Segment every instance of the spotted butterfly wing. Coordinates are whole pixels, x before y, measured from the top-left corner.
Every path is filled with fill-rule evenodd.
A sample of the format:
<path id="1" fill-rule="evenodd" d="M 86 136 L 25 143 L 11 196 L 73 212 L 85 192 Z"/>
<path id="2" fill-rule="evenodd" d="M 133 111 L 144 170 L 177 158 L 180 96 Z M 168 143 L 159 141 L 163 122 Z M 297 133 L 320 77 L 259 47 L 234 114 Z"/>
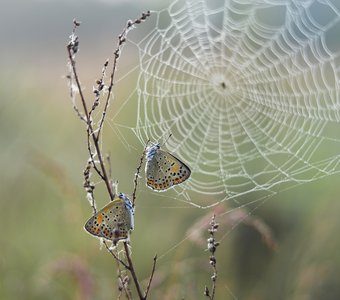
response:
<path id="1" fill-rule="evenodd" d="M 164 191 L 174 186 L 183 182 L 189 178 L 191 173 L 190 168 L 180 160 L 168 152 L 160 149 L 159 144 L 155 144 L 148 148 L 146 156 L 147 156 L 146 170 L 147 186 L 154 190 L 159 191 Z"/>
<path id="2" fill-rule="evenodd" d="M 127 240 L 130 232 L 133 228 L 134 216 L 134 212 L 133 207 L 130 201 L 127 196 L 120 192 L 119 196 L 116 196 L 114 200 L 109 203 L 105 206 L 87 221 L 84 227 L 86 231 L 92 235 L 110 240 L 115 244 L 120 240 Z"/>

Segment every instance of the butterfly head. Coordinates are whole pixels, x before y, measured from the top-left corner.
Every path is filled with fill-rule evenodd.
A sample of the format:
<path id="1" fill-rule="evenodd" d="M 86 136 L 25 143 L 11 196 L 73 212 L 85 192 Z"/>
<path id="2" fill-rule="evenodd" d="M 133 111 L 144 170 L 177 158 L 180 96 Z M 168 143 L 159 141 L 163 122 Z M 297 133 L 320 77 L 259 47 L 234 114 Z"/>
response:
<path id="1" fill-rule="evenodd" d="M 151 161 L 155 156 L 157 152 L 160 148 L 160 144 L 158 142 L 157 144 L 153 144 L 147 148 L 146 155 L 146 157 L 147 161 Z"/>
<path id="2" fill-rule="evenodd" d="M 131 229 L 134 229 L 134 209 L 133 205 L 128 197 L 123 193 L 119 193 L 119 198 L 124 201 L 125 205 L 125 207 L 128 211 L 130 215 Z"/>
<path id="3" fill-rule="evenodd" d="M 133 212 L 134 209 L 132 204 L 129 198 L 123 193 L 119 193 L 119 198 L 123 200 L 125 204 L 125 207 L 129 210 Z"/>

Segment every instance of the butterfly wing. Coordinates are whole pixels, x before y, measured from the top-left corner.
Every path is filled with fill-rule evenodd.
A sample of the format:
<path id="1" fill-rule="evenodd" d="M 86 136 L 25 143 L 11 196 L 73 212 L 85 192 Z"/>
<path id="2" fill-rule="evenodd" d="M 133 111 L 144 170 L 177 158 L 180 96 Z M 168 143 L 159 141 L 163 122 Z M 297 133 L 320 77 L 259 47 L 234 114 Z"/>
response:
<path id="1" fill-rule="evenodd" d="M 190 168 L 180 160 L 171 154 L 163 150 L 158 149 L 151 159 L 147 161 L 146 168 L 147 185 L 154 190 L 159 191 L 164 191 L 170 188 L 174 185 L 180 184 L 189 178 L 191 173 Z"/>
<path id="2" fill-rule="evenodd" d="M 131 211 L 127 208 L 123 199 L 117 197 L 109 203 L 87 221 L 84 227 L 86 231 L 95 236 L 107 239 L 112 241 L 116 244 L 120 240 L 124 239 L 128 239 L 130 230 L 132 229 L 132 217 Z"/>

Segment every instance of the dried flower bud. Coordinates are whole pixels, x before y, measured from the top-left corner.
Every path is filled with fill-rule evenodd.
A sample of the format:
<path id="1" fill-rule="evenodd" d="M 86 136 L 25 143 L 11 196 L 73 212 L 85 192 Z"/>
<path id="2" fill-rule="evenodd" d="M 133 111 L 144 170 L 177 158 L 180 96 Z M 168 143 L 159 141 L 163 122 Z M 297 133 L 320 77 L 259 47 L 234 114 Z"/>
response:
<path id="1" fill-rule="evenodd" d="M 121 291 L 123 290 L 123 283 L 120 277 L 118 277 L 118 290 Z"/>
<path id="2" fill-rule="evenodd" d="M 204 295 L 209 297 L 210 293 L 209 294 L 209 290 L 207 286 L 205 286 L 204 293 Z"/>
<path id="3" fill-rule="evenodd" d="M 78 27 L 78 25 L 79 27 L 81 23 L 75 19 L 73 19 L 73 24 Z"/>
<path id="4" fill-rule="evenodd" d="M 213 239 L 211 242 L 208 242 L 207 248 L 209 252 L 214 253 L 216 251 L 216 247 Z"/>
<path id="5" fill-rule="evenodd" d="M 216 258 L 213 256 L 211 256 L 210 259 L 210 263 L 213 267 L 216 263 Z"/>

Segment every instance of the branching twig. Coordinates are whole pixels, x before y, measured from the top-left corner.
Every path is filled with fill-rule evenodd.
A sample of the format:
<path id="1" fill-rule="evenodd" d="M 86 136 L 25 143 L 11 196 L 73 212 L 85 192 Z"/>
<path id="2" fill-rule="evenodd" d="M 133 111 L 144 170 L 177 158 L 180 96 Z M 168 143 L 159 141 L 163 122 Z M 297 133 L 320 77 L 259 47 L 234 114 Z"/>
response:
<path id="1" fill-rule="evenodd" d="M 95 147 L 99 162 L 100 166 L 101 172 L 98 172 L 99 171 L 96 167 L 95 160 L 94 162 L 92 151 L 90 146 L 88 148 L 94 168 L 95 168 L 98 174 L 103 180 L 105 182 L 111 201 L 114 197 L 106 171 L 98 141 L 98 139 L 94 133 L 94 131 L 88 110 L 85 100 L 84 94 L 83 94 L 81 86 L 76 67 L 75 55 L 78 50 L 78 44 L 79 46 L 78 38 L 73 39 L 72 38 L 67 47 L 69 60 L 71 67 L 72 74 L 79 92 L 79 94 L 83 108 L 86 120 L 87 126 L 87 135 L 88 139 L 92 138 L 93 143 Z M 74 39 L 76 42 L 75 44 Z"/>
<path id="2" fill-rule="evenodd" d="M 100 79 L 96 80 L 97 87 L 93 89 L 93 93 L 95 94 L 95 99 L 92 106 L 90 111 L 89 114 L 91 116 L 94 110 L 99 106 L 101 93 L 105 86 L 104 81 L 106 70 L 109 64 L 109 62 L 107 59 L 102 69 L 102 74 Z"/>
<path id="3" fill-rule="evenodd" d="M 118 261 L 127 269 L 129 270 L 129 266 L 115 254 L 109 246 L 108 246 L 106 241 L 103 241 L 103 243 L 108 252 Z"/>
<path id="4" fill-rule="evenodd" d="M 99 137 L 103 124 L 106 114 L 106 113 L 112 93 L 112 89 L 114 84 L 114 76 L 116 71 L 118 59 L 119 59 L 121 53 L 122 47 L 126 41 L 126 36 L 129 31 L 134 25 L 139 24 L 152 14 L 149 10 L 145 13 L 143 12 L 141 17 L 134 20 L 134 21 L 130 20 L 128 21 L 126 26 L 123 31 L 118 37 L 118 44 L 116 49 L 114 52 L 113 64 L 110 78 L 110 82 L 108 87 L 108 91 L 102 115 L 98 129 L 97 137 Z"/>
<path id="5" fill-rule="evenodd" d="M 97 86 L 93 90 L 95 97 L 91 108 L 88 109 L 77 72 L 75 56 L 78 51 L 79 41 L 75 33 L 76 28 L 81 24 L 74 20 L 74 27 L 67 47 L 70 69 L 70 73 L 68 76 L 70 83 L 70 96 L 73 101 L 73 108 L 82 121 L 86 122 L 87 142 L 88 153 L 90 157 L 88 162 L 84 171 L 84 187 L 86 191 L 94 213 L 96 213 L 96 207 L 94 197 L 94 191 L 95 185 L 91 183 L 90 179 L 91 173 L 91 167 L 95 170 L 98 176 L 104 181 L 111 200 L 115 199 L 115 192 L 113 191 L 112 184 L 111 172 L 106 170 L 103 156 L 101 151 L 100 142 L 101 132 L 104 122 L 107 110 L 112 94 L 112 90 L 114 83 L 114 78 L 116 71 L 118 59 L 121 54 L 122 47 L 126 40 L 127 33 L 134 25 L 139 24 L 146 19 L 150 15 L 150 11 L 148 11 L 138 18 L 133 21 L 128 21 L 126 26 L 118 38 L 118 45 L 114 52 L 113 65 L 110 77 L 110 81 L 103 111 L 100 119 L 98 125 L 93 124 L 92 114 L 99 105 L 102 92 L 105 86 L 104 81 L 105 75 L 109 62 L 106 61 L 102 70 L 101 77 L 96 82 Z M 127 270 L 130 272 L 140 300 L 141 299 L 146 300 L 148 294 L 155 269 L 156 257 L 154 260 L 152 272 L 148 287 L 144 296 L 138 280 L 130 254 L 129 249 L 128 242 L 123 241 L 125 255 L 127 263 L 121 260 L 109 247 L 104 240 L 104 245 L 108 251 L 114 258 L 118 262 Z M 145 149 L 134 180 L 135 187 L 133 193 L 133 203 L 135 202 L 138 177 L 145 153 Z M 75 103 L 75 86 L 79 94 L 83 112 L 80 111 Z M 130 292 L 124 288 L 127 297 L 130 298 Z M 125 279 L 120 278 L 124 286 Z"/>

